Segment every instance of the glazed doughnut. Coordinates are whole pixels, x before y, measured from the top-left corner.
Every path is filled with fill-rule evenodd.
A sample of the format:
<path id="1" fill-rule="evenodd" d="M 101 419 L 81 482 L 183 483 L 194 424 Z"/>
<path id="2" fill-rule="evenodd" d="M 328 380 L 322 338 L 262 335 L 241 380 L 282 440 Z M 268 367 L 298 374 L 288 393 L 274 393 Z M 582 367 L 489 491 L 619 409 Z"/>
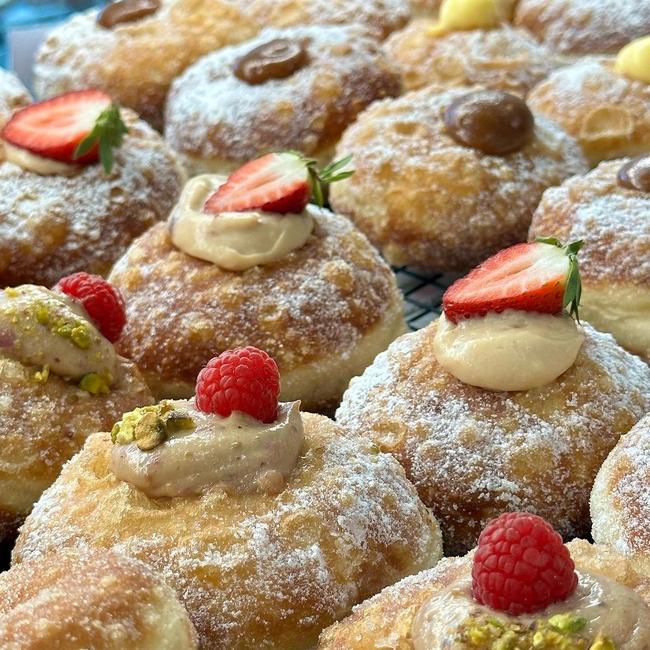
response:
<path id="1" fill-rule="evenodd" d="M 579 55 L 588 54 L 613 53 L 632 40 L 650 33 L 650 0 L 618 0 L 614 3 L 601 0 L 518 0 L 515 17 L 515 24 L 531 31 L 535 37 L 561 52 Z"/>
<path id="2" fill-rule="evenodd" d="M 379 44 L 360 26 L 313 26 L 266 30 L 253 40 L 215 52 L 190 67 L 172 86 L 166 112 L 166 139 L 181 155 L 188 169 L 194 174 L 202 172 L 226 173 L 246 161 L 269 151 L 296 150 L 322 162 L 329 162 L 334 147 L 345 127 L 353 121 L 359 112 L 374 100 L 398 94 L 401 87 L 398 74 L 382 52 Z M 289 42 L 288 46 L 295 50 L 280 77 L 250 83 L 236 75 L 233 66 L 263 45 L 271 44 L 279 39 Z"/>
<path id="3" fill-rule="evenodd" d="M 102 337 L 97 343 L 98 355 L 112 355 L 114 383 L 106 394 L 92 394 L 62 375 L 74 364 L 87 362 L 84 350 L 66 348 L 60 352 L 58 337 L 52 338 L 44 328 L 33 327 L 40 339 L 28 345 L 32 350 L 41 347 L 42 355 L 21 359 L 11 352 L 11 341 L 16 341 L 16 329 L 8 329 L 5 309 L 11 305 L 11 299 L 7 300 L 8 290 L 0 294 L 0 540 L 12 536 L 41 494 L 57 477 L 63 464 L 80 449 L 89 433 L 106 429 L 124 412 L 154 401 L 135 365 L 114 354 L 112 345 Z M 44 289 L 27 286 L 18 289 L 34 295 L 37 306 L 45 305 L 54 296 Z M 51 355 L 67 358 L 61 362 L 67 366 L 59 374 L 54 363 L 48 364 Z M 31 325 L 25 316 L 20 316 L 19 327 L 29 335 Z M 82 327 L 91 328 L 87 314 L 77 313 Z M 70 318 L 74 315 L 66 310 L 60 315 Z"/>
<path id="4" fill-rule="evenodd" d="M 166 225 L 157 225 L 136 241 L 114 268 L 110 281 L 122 291 L 127 305 L 128 322 L 117 349 L 139 366 L 152 390 L 158 397 L 188 397 L 194 393 L 194 377 L 213 355 L 230 348 L 253 345 L 269 352 L 277 360 L 282 376 L 282 400 L 301 399 L 305 409 L 329 411 L 336 407 L 351 377 L 361 373 L 390 342 L 405 331 L 401 299 L 392 272 L 363 237 L 346 219 L 324 210 L 309 208 L 317 223 L 308 243 L 279 262 L 239 272 L 227 271 L 214 264 L 190 256 L 174 246 Z"/>
<path id="5" fill-rule="evenodd" d="M 634 566 L 645 575 L 650 576 L 650 506 L 648 502 L 648 482 L 650 478 L 650 414 L 640 422 L 626 435 L 622 437 L 601 468 L 595 482 L 591 498 L 591 513 L 593 522 L 592 535 L 599 543 L 611 545 L 619 552 L 628 557 Z"/>
<path id="6" fill-rule="evenodd" d="M 378 595 L 356 608 L 353 615 L 343 621 L 328 628 L 321 636 L 317 650 L 411 650 L 415 648 L 412 636 L 413 624 L 420 609 L 430 598 L 469 574 L 472 562 L 472 554 L 463 557 L 445 558 L 434 568 L 403 580 L 395 585 L 387 588 Z M 650 607 L 650 580 L 636 573 L 627 560 L 605 547 L 591 544 L 583 540 L 575 540 L 567 544 L 577 569 L 582 572 L 587 571 L 610 579 L 635 591 Z M 489 647 L 460 644 L 458 649 Z M 437 645 L 428 650 L 441 650 Z M 617 647 L 622 650 L 629 646 Z"/>
<path id="7" fill-rule="evenodd" d="M 353 154 L 354 176 L 331 187 L 330 201 L 335 210 L 351 218 L 394 266 L 413 265 L 432 270 L 466 270 L 500 248 L 525 239 L 533 212 L 546 188 L 557 184 L 569 176 L 587 170 L 578 145 L 556 125 L 540 115 L 534 115 L 534 130 L 499 134 L 499 126 L 492 132 L 504 143 L 512 143 L 519 135 L 527 138 L 520 150 L 500 155 L 487 155 L 473 146 L 462 144 L 449 134 L 445 121 L 445 113 L 453 104 L 478 96 L 487 98 L 483 104 L 490 114 L 494 114 L 494 102 L 502 103 L 506 112 L 512 107 L 514 98 L 483 94 L 481 89 L 460 88 L 444 90 L 431 86 L 394 100 L 378 102 L 365 111 L 343 136 L 337 148 L 337 156 Z M 528 111 L 520 101 L 519 111 Z M 490 135 L 488 128 L 482 135 Z M 510 122 L 499 120 L 500 125 Z"/>
<path id="8" fill-rule="evenodd" d="M 298 25 L 335 24 L 343 25 L 360 24 L 370 29 L 380 38 L 384 38 L 389 34 L 405 25 L 410 16 L 409 0 L 239 0 L 240 8 L 261 27 L 273 27 L 284 28 Z"/>
<path id="9" fill-rule="evenodd" d="M 539 388 L 516 392 L 500 392 L 478 388 L 463 383 L 439 366 L 434 346 L 439 321 L 397 340 L 361 376 L 352 381 L 337 412 L 337 421 L 349 430 L 370 440 L 399 460 L 421 496 L 441 523 L 446 554 L 463 554 L 475 544 L 479 532 L 488 520 L 507 510 L 527 510 L 546 518 L 566 539 L 589 534 L 589 496 L 597 470 L 620 438 L 650 409 L 650 369 L 644 362 L 621 349 L 609 334 L 603 334 L 584 324 L 585 339 L 574 364 L 556 380 Z"/>
<path id="10" fill-rule="evenodd" d="M 480 85 L 487 88 L 506 91 L 524 97 L 530 89 L 548 76 L 550 72 L 561 65 L 561 60 L 545 46 L 536 42 L 526 31 L 505 26 L 497 29 L 479 29 L 463 31 L 455 31 L 440 35 L 431 34 L 436 22 L 430 19 L 422 18 L 411 22 L 407 27 L 391 36 L 385 43 L 387 53 L 400 69 L 405 88 L 413 91 L 436 83 L 446 87 Z"/>
<path id="11" fill-rule="evenodd" d="M 16 76 L 12 73 L 0 68 L 0 130 L 14 111 L 18 108 L 25 106 L 31 102 L 31 98 L 27 90 Z M 4 160 L 4 153 L 0 145 L 0 160 Z"/>
<path id="12" fill-rule="evenodd" d="M 6 161 L 0 164 L 0 287 L 29 283 L 51 286 L 63 276 L 79 270 L 106 275 L 114 262 L 126 249 L 132 240 L 158 221 L 166 219 L 180 192 L 184 176 L 176 156 L 155 131 L 129 111 L 122 111 L 130 130 L 121 148 L 115 150 L 115 162 L 112 172 L 107 175 L 99 164 L 86 165 L 72 175 L 42 175 Z"/>
<path id="13" fill-rule="evenodd" d="M 527 99 L 532 109 L 557 122 L 578 141 L 592 166 L 603 160 L 636 155 L 650 151 L 650 85 L 618 74 L 614 69 L 615 59 L 589 57 L 553 72 L 547 80 L 542 82 L 532 90 Z"/>
<path id="14" fill-rule="evenodd" d="M 611 332 L 622 346 L 650 362 L 650 231 L 650 185 L 645 191 L 622 186 L 618 180 L 619 172 L 632 162 L 630 158 L 602 163 L 587 175 L 571 178 L 558 187 L 546 191 L 533 219 L 529 238 L 552 235 L 566 241 L 584 240 L 585 244 L 580 254 L 582 283 L 581 315 L 590 323 L 601 330 Z M 650 165 L 650 158 L 646 158 L 646 165 Z"/>
<path id="15" fill-rule="evenodd" d="M 159 9 L 152 14 L 105 27 L 97 23 L 102 14 L 96 9 L 77 14 L 51 32 L 38 52 L 34 69 L 34 88 L 40 97 L 49 97 L 73 90 L 97 88 L 105 91 L 123 105 L 132 109 L 158 129 L 162 128 L 163 108 L 170 83 L 189 65 L 205 54 L 226 45 L 236 43 L 252 37 L 258 28 L 227 0 L 161 0 Z M 152 7 L 159 3 L 151 2 Z"/>
<path id="16" fill-rule="evenodd" d="M 0 575 L 0 645 L 5 648 L 28 650 L 63 648 L 67 650 L 122 650 L 127 647 L 143 650 L 194 650 L 198 648 L 196 634 L 186 612 L 172 589 L 142 563 L 105 550 L 99 552 L 88 549 L 63 549 L 31 561 L 25 562 Z"/>
<path id="17" fill-rule="evenodd" d="M 304 648 L 313 646 L 321 629 L 350 612 L 351 606 L 400 578 L 435 564 L 442 552 L 438 526 L 392 457 L 379 453 L 370 443 L 344 435 L 340 428 L 325 417 L 300 412 L 305 439 L 297 463 L 282 492 L 275 496 L 262 493 L 230 494 L 216 484 L 193 496 L 151 498 L 130 484 L 119 480 L 111 469 L 111 435 L 92 435 L 83 449 L 64 469 L 54 486 L 46 492 L 23 528 L 12 559 L 19 563 L 65 547 L 83 545 L 117 549 L 152 566 L 176 590 L 198 632 L 202 647 L 217 649 Z"/>

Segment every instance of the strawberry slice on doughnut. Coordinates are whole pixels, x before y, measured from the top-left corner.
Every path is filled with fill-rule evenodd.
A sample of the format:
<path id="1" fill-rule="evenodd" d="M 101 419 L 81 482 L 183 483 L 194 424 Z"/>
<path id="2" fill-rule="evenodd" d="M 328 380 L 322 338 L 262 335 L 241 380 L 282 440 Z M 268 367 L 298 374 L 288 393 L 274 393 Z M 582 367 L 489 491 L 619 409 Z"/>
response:
<path id="1" fill-rule="evenodd" d="M 577 254 L 583 244 L 580 240 L 565 247 L 554 238 L 540 238 L 536 242 L 517 244 L 498 253 L 484 262 L 466 276 L 453 284 L 443 296 L 443 308 L 446 318 L 454 323 L 464 318 L 483 316 L 490 312 L 501 312 L 507 309 L 553 314 L 560 313 L 566 306 L 570 314 L 577 318 L 581 291 Z"/>
<path id="2" fill-rule="evenodd" d="M 283 214 L 290 213 L 299 214 L 304 210 L 311 198 L 319 205 L 323 204 L 326 185 L 348 178 L 353 174 L 352 170 L 342 171 L 352 157 L 348 157 L 331 164 L 321 171 L 316 168 L 316 161 L 308 159 L 297 153 L 289 152 L 281 152 L 268 154 L 249 162 L 229 176 L 225 183 L 205 202 L 204 211 L 209 213 L 236 212 L 248 210 L 258 210 Z"/>
<path id="3" fill-rule="evenodd" d="M 88 164 L 101 160 L 107 172 L 111 170 L 113 158 L 112 148 L 120 146 L 127 129 L 122 120 L 118 108 L 107 94 L 98 90 L 84 90 L 64 94 L 41 102 L 34 103 L 14 113 L 3 129 L 1 135 L 8 144 L 28 151 L 36 155 L 69 164 Z"/>

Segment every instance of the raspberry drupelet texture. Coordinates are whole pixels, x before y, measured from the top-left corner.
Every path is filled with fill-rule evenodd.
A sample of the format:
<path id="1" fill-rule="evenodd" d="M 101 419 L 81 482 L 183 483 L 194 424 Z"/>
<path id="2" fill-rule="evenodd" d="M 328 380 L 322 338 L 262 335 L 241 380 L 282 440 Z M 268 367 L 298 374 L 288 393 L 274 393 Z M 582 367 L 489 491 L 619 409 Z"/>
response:
<path id="1" fill-rule="evenodd" d="M 559 534 L 542 518 L 532 514 L 515 512 L 503 514 L 489 523 L 481 534 L 473 561 L 472 576 L 472 593 L 475 600 L 479 603 L 514 616 L 540 611 L 552 604 L 566 599 L 575 591 L 578 579 L 573 561 Z"/>
<path id="2" fill-rule="evenodd" d="M 104 337 L 113 343 L 119 338 L 126 322 L 126 318 L 124 301 L 120 292 L 102 277 L 83 272 L 79 272 L 62 278 L 56 285 L 53 290 L 67 295 L 81 304 Z"/>
<path id="3" fill-rule="evenodd" d="M 195 401 L 197 408 L 206 413 L 214 413 L 226 417 L 238 410 L 266 423 L 273 422 L 277 417 L 278 398 L 280 389 L 280 378 L 278 368 L 274 360 L 265 352 L 254 347 L 250 346 L 227 351 L 212 359 L 197 377 Z"/>

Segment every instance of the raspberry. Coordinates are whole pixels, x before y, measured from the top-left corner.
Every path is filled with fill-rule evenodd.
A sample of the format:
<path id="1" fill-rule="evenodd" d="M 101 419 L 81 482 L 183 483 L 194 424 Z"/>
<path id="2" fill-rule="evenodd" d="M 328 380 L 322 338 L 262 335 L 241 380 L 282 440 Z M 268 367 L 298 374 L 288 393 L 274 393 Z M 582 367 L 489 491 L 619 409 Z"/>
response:
<path id="1" fill-rule="evenodd" d="M 119 291 L 107 281 L 101 277 L 83 272 L 79 272 L 62 278 L 53 289 L 69 296 L 82 305 L 89 316 L 104 337 L 113 343 L 119 338 L 126 322 L 125 308 L 123 299 Z"/>
<path id="2" fill-rule="evenodd" d="M 515 512 L 504 514 L 488 523 L 480 536 L 472 567 L 472 595 L 477 602 L 513 616 L 540 611 L 552 604 L 566 599 L 575 589 L 578 581 L 574 563 L 560 536 L 544 519 L 532 514 Z"/>
<path id="3" fill-rule="evenodd" d="M 206 413 L 214 413 L 227 417 L 234 411 L 244 412 L 265 423 L 273 422 L 276 418 L 280 385 L 279 371 L 275 362 L 267 353 L 254 347 L 250 346 L 227 351 L 214 358 L 202 369 L 197 378 L 195 400 L 197 408 Z"/>

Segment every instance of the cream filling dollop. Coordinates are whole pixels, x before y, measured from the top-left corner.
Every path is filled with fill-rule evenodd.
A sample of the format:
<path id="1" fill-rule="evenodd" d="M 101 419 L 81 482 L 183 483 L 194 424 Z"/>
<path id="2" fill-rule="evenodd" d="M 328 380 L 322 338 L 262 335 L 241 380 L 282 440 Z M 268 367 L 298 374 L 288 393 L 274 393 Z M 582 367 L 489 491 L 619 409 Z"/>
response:
<path id="1" fill-rule="evenodd" d="M 216 214 L 204 213 L 203 208 L 207 199 L 224 181 L 224 177 L 213 175 L 201 175 L 190 180 L 186 185 L 179 200 L 170 217 L 170 231 L 173 244 L 189 255 L 213 263 L 222 268 L 231 271 L 243 271 L 258 265 L 263 265 L 281 260 L 294 250 L 301 248 L 307 241 L 314 228 L 314 220 L 308 208 L 300 214 L 280 214 L 255 211 L 231 212 Z"/>
<path id="2" fill-rule="evenodd" d="M 619 53 L 616 59 L 615 66 L 616 72 L 631 79 L 645 83 L 650 85 L 650 36 L 644 36 L 633 41 L 624 47 Z"/>
<path id="3" fill-rule="evenodd" d="M 40 175 L 72 175 L 76 173 L 80 170 L 80 166 L 67 164 L 59 161 L 39 156 L 29 151 L 4 142 L 4 147 L 6 160 L 22 168 L 23 170 L 33 172 Z"/>
<path id="4" fill-rule="evenodd" d="M 478 29 L 490 29 L 512 20 L 516 0 L 444 0 L 440 7 L 438 21 L 431 28 L 432 35 L 436 35 L 454 31 Z"/>
<path id="5" fill-rule="evenodd" d="M 83 307 L 67 296 L 36 285 L 24 285 L 0 291 L 0 354 L 16 360 L 24 364 L 47 368 L 50 372 L 66 379 L 81 380 L 85 375 L 96 374 L 108 384 L 116 377 L 118 370 L 118 357 L 113 346 L 98 330 L 90 320 Z"/>
<path id="6" fill-rule="evenodd" d="M 650 646 L 650 609 L 635 591 L 604 576 L 579 571 L 579 581 L 575 592 L 567 599 L 532 615 L 513 617 L 478 604 L 471 596 L 471 576 L 463 577 L 445 589 L 431 596 L 420 608 L 413 621 L 411 630 L 415 650 L 437 650 L 449 647 L 458 647 L 449 643 L 456 639 L 461 628 L 468 620 L 495 619 L 505 624 L 514 623 L 530 625 L 537 620 L 547 620 L 559 614 L 567 614 L 584 620 L 584 626 L 577 634 L 592 642 L 600 633 L 613 642 L 618 650 L 647 650 Z"/>
<path id="7" fill-rule="evenodd" d="M 228 417 L 204 413 L 196 409 L 192 401 L 175 401 L 170 403 L 174 408 L 189 414 L 194 424 L 193 428 L 177 432 L 161 444 L 148 451 L 141 450 L 135 441 L 124 444 L 114 444 L 111 457 L 112 470 L 117 478 L 132 485 L 151 497 L 179 497 L 199 494 L 212 486 L 217 486 L 229 493 L 238 494 L 258 493 L 277 494 L 282 490 L 295 466 L 302 450 L 304 434 L 299 402 L 280 403 L 276 421 L 267 425 L 244 413 L 235 412 Z"/>
<path id="8" fill-rule="evenodd" d="M 513 310 L 507 310 L 501 313 L 489 313 L 485 316 L 460 320 L 456 325 L 441 315 L 434 341 L 434 348 L 437 360 L 444 369 L 466 384 L 496 391 L 521 391 L 548 385 L 573 365 L 584 340 L 584 331 L 567 314 L 553 315 Z"/>

